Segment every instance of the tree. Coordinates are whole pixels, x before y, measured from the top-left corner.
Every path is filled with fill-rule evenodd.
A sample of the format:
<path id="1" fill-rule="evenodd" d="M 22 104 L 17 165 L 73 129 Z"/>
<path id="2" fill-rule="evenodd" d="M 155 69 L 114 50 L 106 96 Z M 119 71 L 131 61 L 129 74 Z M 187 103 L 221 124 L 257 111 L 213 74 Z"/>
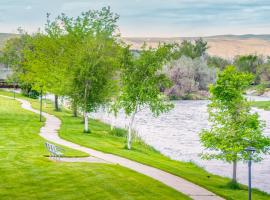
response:
<path id="1" fill-rule="evenodd" d="M 48 38 L 47 42 L 51 43 L 50 44 L 43 47 L 48 47 L 50 48 L 47 55 L 44 59 L 47 59 L 48 63 L 48 64 L 52 70 L 49 76 L 50 79 L 52 83 L 50 89 L 49 87 L 49 92 L 53 93 L 55 97 L 55 110 L 59 112 L 59 102 L 58 104 L 59 95 L 64 95 L 65 91 L 64 85 L 65 79 L 65 74 L 66 65 L 66 60 L 64 55 L 65 51 L 65 43 L 64 38 L 65 40 L 63 29 L 62 29 L 57 21 L 50 21 L 50 17 L 49 19 L 50 14 L 47 14 L 47 22 L 45 25 L 45 29 L 46 35 Z"/>
<path id="2" fill-rule="evenodd" d="M 161 92 L 161 87 L 166 88 L 170 86 L 170 82 L 166 75 L 162 73 L 162 68 L 168 59 L 170 50 L 167 45 L 160 45 L 157 49 L 149 48 L 147 49 L 145 45 L 144 45 L 139 55 L 137 56 L 132 55 L 128 47 L 125 50 L 123 58 L 123 63 L 121 73 L 121 82 L 122 88 L 121 93 L 118 99 L 118 103 L 119 107 L 123 108 L 126 114 L 126 115 L 130 116 L 130 121 L 128 130 L 127 147 L 129 149 L 131 149 L 131 134 L 135 116 L 139 110 L 147 106 L 149 107 L 152 113 L 156 116 L 163 112 L 166 112 L 174 106 L 170 102 L 166 101 L 165 96 Z"/>
<path id="3" fill-rule="evenodd" d="M 40 91 L 40 122 L 42 115 L 42 104 L 43 94 L 51 88 L 54 83 L 52 79 L 53 69 L 50 63 L 50 58 L 51 60 L 50 53 L 52 44 L 49 37 L 40 33 L 35 33 L 37 34 L 33 34 L 29 40 L 29 45 L 23 49 L 25 61 L 21 64 L 23 69 L 26 73 L 22 74 L 21 77 L 22 80 L 27 83 L 30 84 L 33 89 Z"/>
<path id="4" fill-rule="evenodd" d="M 27 72 L 23 67 L 23 63 L 25 62 L 24 49 L 29 48 L 27 47 L 31 44 L 30 43 L 31 36 L 23 31 L 23 30 L 19 29 L 20 36 L 12 38 L 8 40 L 7 40 L 2 50 L 1 61 L 7 66 L 12 69 L 12 74 L 9 78 L 9 81 L 19 85 L 25 95 L 30 96 L 33 92 L 32 88 L 30 84 L 22 80 L 22 76 Z"/>
<path id="5" fill-rule="evenodd" d="M 226 66 L 230 65 L 230 61 L 220 57 L 216 56 L 208 56 L 207 59 L 207 63 L 209 67 L 212 67 L 217 68 L 221 70 L 225 69 L 226 67 Z"/>
<path id="6" fill-rule="evenodd" d="M 117 80 L 115 79 L 118 66 L 117 64 L 118 50 L 119 47 L 112 41 L 111 41 L 106 38 L 92 38 L 90 37 L 80 49 L 81 57 L 80 67 L 76 68 L 75 74 L 76 74 L 75 82 L 73 83 L 75 87 L 78 92 L 78 102 L 82 109 L 83 108 L 85 119 L 85 127 L 84 132 L 89 132 L 88 125 L 88 113 L 95 111 L 99 107 L 109 102 L 114 95 L 116 91 L 117 85 Z"/>
<path id="7" fill-rule="evenodd" d="M 181 97 L 186 99 L 190 94 L 199 90 L 208 90 L 208 86 L 210 83 L 214 83 L 216 75 L 216 70 L 213 68 L 209 68 L 206 63 L 205 60 L 199 57 L 194 59 L 189 58 L 191 57 L 182 56 L 182 57 L 176 60 L 171 61 L 167 67 L 167 73 L 174 85 L 165 92 L 172 97 L 176 97 L 177 98 Z"/>
<path id="8" fill-rule="evenodd" d="M 172 56 L 176 60 L 183 56 L 189 57 L 193 59 L 196 58 L 205 56 L 207 50 L 208 48 L 206 40 L 205 42 L 201 37 L 193 42 L 186 40 L 183 41 L 180 45 L 178 44 L 174 44 L 174 52 Z"/>
<path id="9" fill-rule="evenodd" d="M 116 23 L 119 17 L 119 16 L 111 12 L 109 7 L 105 7 L 100 10 L 92 10 L 83 13 L 76 18 L 71 18 L 63 14 L 56 19 L 61 23 L 66 34 L 65 38 L 68 48 L 66 48 L 66 57 L 69 58 L 66 77 L 67 81 L 66 82 L 67 89 L 66 93 L 72 100 L 73 104 L 77 107 L 77 104 L 81 107 L 84 113 L 84 132 L 90 132 L 88 125 L 88 114 L 110 101 L 116 90 L 117 85 L 117 81 L 115 78 L 117 70 L 119 66 L 119 59 L 118 59 L 121 49 L 117 32 L 117 27 Z"/>
<path id="10" fill-rule="evenodd" d="M 243 95 L 244 90 L 250 85 L 253 79 L 252 74 L 240 72 L 238 72 L 234 66 L 228 66 L 223 72 L 218 75 L 218 79 L 216 84 L 210 87 L 211 99 L 210 97 L 211 102 L 208 106 L 209 120 L 211 123 L 211 128 L 208 130 L 203 130 L 200 134 L 200 140 L 202 144 L 206 149 L 215 152 L 205 152 L 202 154 L 202 158 L 207 159 L 219 159 L 233 164 L 233 175 L 232 179 L 233 183 L 237 183 L 236 174 L 236 170 L 237 162 L 243 160 L 245 161 L 249 159 L 248 153 L 244 151 L 246 147 L 251 146 L 257 150 L 253 156 L 253 161 L 260 161 L 262 158 L 260 153 L 269 153 L 270 139 L 262 134 L 263 124 L 259 119 L 258 113 L 250 113 L 251 107 Z"/>
<path id="11" fill-rule="evenodd" d="M 260 57 L 256 55 L 248 55 L 244 56 L 237 56 L 234 61 L 234 65 L 241 71 L 243 72 L 247 72 L 251 73 L 256 74 L 257 71 L 259 66 L 262 64 L 263 64 L 263 59 Z"/>
<path id="12" fill-rule="evenodd" d="M 196 83 L 195 78 L 195 68 L 193 60 L 191 58 L 184 56 L 183 55 L 180 59 L 172 61 L 169 65 L 169 70 L 168 68 L 167 73 L 173 84 L 172 88 L 168 88 L 165 92 L 167 94 L 172 98 L 173 97 L 185 97 L 189 95 L 193 92 L 198 91 L 198 83 Z"/>

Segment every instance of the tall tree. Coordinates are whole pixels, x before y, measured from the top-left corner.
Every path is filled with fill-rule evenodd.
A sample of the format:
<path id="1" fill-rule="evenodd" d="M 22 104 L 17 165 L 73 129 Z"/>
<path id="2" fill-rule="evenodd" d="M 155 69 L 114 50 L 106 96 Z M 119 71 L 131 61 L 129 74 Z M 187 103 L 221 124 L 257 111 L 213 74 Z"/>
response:
<path id="1" fill-rule="evenodd" d="M 56 19 L 63 25 L 64 32 L 66 33 L 65 39 L 67 42 L 68 47 L 65 53 L 69 59 L 69 65 L 67 68 L 67 96 L 71 97 L 74 107 L 80 106 L 84 112 L 84 132 L 89 132 L 88 121 L 88 114 L 108 102 L 115 91 L 115 87 L 117 86 L 115 77 L 119 61 L 118 57 L 121 49 L 119 44 L 119 40 L 116 23 L 119 17 L 119 16 L 111 12 L 110 7 L 105 7 L 100 10 L 92 10 L 83 13 L 76 18 L 69 17 L 63 14 Z"/>
<path id="2" fill-rule="evenodd" d="M 219 159 L 233 164 L 233 175 L 232 179 L 233 183 L 237 183 L 236 174 L 236 170 L 237 162 L 243 160 L 248 160 L 249 156 L 245 150 L 246 147 L 251 146 L 257 150 L 253 156 L 254 161 L 258 161 L 261 160 L 261 153 L 265 153 L 269 152 L 270 139 L 262 134 L 263 125 L 259 118 L 258 113 L 250 113 L 251 107 L 243 95 L 243 93 L 253 80 L 253 75 L 246 73 L 238 72 L 234 66 L 228 66 L 223 72 L 219 74 L 216 84 L 210 87 L 211 99 L 210 97 L 211 102 L 208 106 L 209 120 L 211 123 L 211 128 L 208 130 L 203 130 L 200 136 L 201 143 L 207 150 L 214 151 L 213 153 L 208 151 L 202 154 L 202 157 L 206 159 Z"/>
<path id="3" fill-rule="evenodd" d="M 170 50 L 167 45 L 162 45 L 155 49 L 151 48 L 147 49 L 144 45 L 142 49 L 139 56 L 132 55 L 128 48 L 126 48 L 123 59 L 123 64 L 121 72 L 121 80 L 122 88 L 120 96 L 118 100 L 118 105 L 125 110 L 126 115 L 130 116 L 130 121 L 128 131 L 127 148 L 131 150 L 131 141 L 132 137 L 131 134 L 135 116 L 139 110 L 147 106 L 149 107 L 152 113 L 156 116 L 163 112 L 167 111 L 173 107 L 171 103 L 167 101 L 165 97 L 161 92 L 161 88 L 168 88 L 171 84 L 169 80 L 166 75 L 162 73 L 162 68 L 168 59 L 168 57 Z"/>
<path id="4" fill-rule="evenodd" d="M 23 63 L 25 62 L 24 49 L 28 48 L 30 44 L 30 42 L 31 36 L 20 29 L 19 28 L 19 33 L 18 37 L 15 37 L 8 40 L 7 41 L 4 46 L 2 50 L 1 61 L 7 66 L 12 69 L 12 74 L 10 78 L 9 76 L 9 81 L 13 82 L 19 85 L 25 95 L 30 95 L 31 90 L 31 86 L 29 83 L 25 82 L 22 80 L 22 76 L 27 72 L 23 67 Z"/>
<path id="5" fill-rule="evenodd" d="M 44 59 L 47 59 L 51 69 L 52 69 L 50 74 L 49 75 L 52 82 L 51 86 L 49 89 L 50 92 L 54 94 L 55 98 L 55 110 L 59 112 L 59 102 L 58 104 L 59 95 L 64 95 L 65 91 L 64 93 L 65 88 L 64 87 L 65 77 L 66 61 L 64 56 L 65 50 L 65 40 L 64 42 L 65 37 L 62 35 L 64 34 L 63 30 L 58 22 L 59 21 L 51 21 L 50 18 L 50 14 L 47 14 L 47 22 L 45 25 L 45 31 L 48 38 L 47 42 L 51 42 L 50 43 L 48 54 Z"/>

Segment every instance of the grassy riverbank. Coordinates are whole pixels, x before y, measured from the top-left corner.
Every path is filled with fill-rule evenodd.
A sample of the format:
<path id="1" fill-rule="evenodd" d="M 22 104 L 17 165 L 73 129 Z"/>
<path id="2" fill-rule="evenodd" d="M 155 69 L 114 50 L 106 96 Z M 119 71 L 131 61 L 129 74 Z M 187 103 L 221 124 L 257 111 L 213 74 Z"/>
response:
<path id="1" fill-rule="evenodd" d="M 270 110 L 270 101 L 253 101 L 252 103 L 251 101 L 251 105 L 254 107 L 258 107 L 257 108 L 266 110 Z"/>
<path id="2" fill-rule="evenodd" d="M 122 167 L 118 165 L 99 164 L 91 163 L 69 163 L 53 162 L 44 156 L 47 152 L 44 146 L 44 141 L 38 134 L 40 127 L 44 124 L 39 122 L 39 116 L 29 111 L 23 110 L 17 101 L 12 100 L 0 97 L 0 200 L 57 200 L 91 199 L 100 200 L 117 200 L 134 199 L 138 200 L 149 199 L 157 200 L 162 199 L 190 199 L 161 183 L 148 177 Z M 82 153 L 66 149 L 67 155 L 85 155 Z"/>
<path id="3" fill-rule="evenodd" d="M 118 155 L 158 168 L 181 177 L 202 186 L 215 193 L 228 199 L 247 199 L 248 194 L 246 186 L 241 185 L 239 189 L 231 189 L 228 185 L 229 180 L 230 179 L 210 174 L 203 169 L 191 163 L 181 162 L 172 160 L 164 156 L 147 145 L 141 142 L 137 142 L 133 143 L 133 149 L 130 151 L 125 149 L 125 137 L 118 137 L 111 134 L 109 125 L 108 125 L 96 120 L 90 120 L 89 125 L 91 129 L 91 134 L 85 134 L 81 131 L 83 130 L 82 118 L 74 118 L 69 111 L 65 110 L 58 112 L 54 111 L 51 103 L 47 103 L 46 112 L 53 114 L 62 120 L 62 124 L 60 132 L 60 136 L 65 139 L 84 146 L 96 149 L 101 151 Z M 256 199 L 265 200 L 270 198 L 270 196 L 257 190 L 253 190 L 253 198 Z M 30 100 L 33 106 L 38 109 L 39 104 L 38 104 L 37 100 Z M 9 94 L 5 92 L 0 92 L 0 94 Z"/>

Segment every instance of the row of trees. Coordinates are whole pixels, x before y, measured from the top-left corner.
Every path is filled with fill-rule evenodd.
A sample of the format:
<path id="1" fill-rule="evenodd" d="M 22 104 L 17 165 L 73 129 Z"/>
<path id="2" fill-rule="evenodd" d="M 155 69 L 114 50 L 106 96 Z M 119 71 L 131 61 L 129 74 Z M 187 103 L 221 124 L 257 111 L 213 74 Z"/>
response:
<path id="1" fill-rule="evenodd" d="M 136 113 L 145 106 L 149 106 L 154 115 L 158 115 L 171 109 L 172 105 L 161 92 L 161 88 L 167 89 L 170 85 L 170 81 L 162 71 L 162 67 L 172 59 L 173 45 L 162 44 L 157 48 L 148 48 L 144 45 L 139 55 L 135 55 L 130 51 L 129 46 L 122 42 L 118 33 L 117 21 L 119 16 L 111 12 L 110 7 L 105 7 L 100 10 L 92 10 L 83 13 L 76 18 L 69 17 L 63 14 L 51 21 L 48 14 L 44 33 L 40 32 L 31 35 L 21 31 L 21 36 L 8 41 L 4 47 L 2 59 L 4 63 L 13 69 L 12 81 L 19 83 L 21 87 L 29 93 L 34 90 L 39 92 L 42 100 L 42 94 L 47 93 L 51 93 L 55 95 L 55 109 L 59 111 L 58 100 L 58 96 L 65 96 L 71 101 L 74 112 L 74 116 L 77 116 L 77 110 L 82 111 L 84 118 L 84 132 L 90 132 L 88 119 L 88 115 L 102 106 L 110 105 L 112 111 L 116 113 L 119 109 L 123 108 L 128 116 L 131 118 L 128 132 L 127 147 L 131 150 L 131 135 L 132 127 Z"/>
<path id="2" fill-rule="evenodd" d="M 237 69 L 242 72 L 252 73 L 254 76 L 254 80 L 253 84 L 257 85 L 261 84 L 265 86 L 265 87 L 269 87 L 270 85 L 270 61 L 269 57 L 254 55 L 250 55 L 236 56 L 234 59 L 230 60 L 226 60 L 226 59 L 214 56 L 213 57 L 209 56 L 207 58 L 208 65 L 211 67 L 214 67 L 219 69 L 222 70 L 228 65 L 232 65 L 236 66 Z"/>
<path id="3" fill-rule="evenodd" d="M 240 72 L 251 73 L 255 76 L 252 85 L 260 85 L 256 87 L 259 92 L 263 92 L 265 88 L 270 87 L 270 62 L 269 57 L 254 55 L 249 55 L 237 56 L 232 59 L 227 59 L 216 56 L 211 56 L 207 54 L 207 49 L 209 48 L 206 42 L 201 39 L 193 41 L 183 41 L 182 43 L 175 46 L 177 50 L 174 56 L 174 60 L 166 70 L 166 72 L 170 78 L 173 84 L 173 86 L 164 92 L 173 99 L 186 98 L 200 98 L 206 96 L 207 98 L 208 85 L 215 83 L 216 77 L 216 72 L 224 70 L 229 64 L 235 66 Z M 205 95 L 199 95 L 201 94 L 207 94 Z"/>

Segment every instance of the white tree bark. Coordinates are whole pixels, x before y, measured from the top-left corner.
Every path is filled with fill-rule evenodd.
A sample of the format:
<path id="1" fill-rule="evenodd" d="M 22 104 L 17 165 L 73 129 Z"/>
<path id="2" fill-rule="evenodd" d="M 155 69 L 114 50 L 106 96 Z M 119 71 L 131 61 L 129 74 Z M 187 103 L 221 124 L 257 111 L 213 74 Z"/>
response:
<path id="1" fill-rule="evenodd" d="M 86 112 L 84 112 L 84 132 L 87 132 L 85 133 L 89 132 L 88 121 L 88 113 Z"/>
<path id="2" fill-rule="evenodd" d="M 127 146 L 127 147 L 130 151 L 131 147 L 132 133 L 132 129 L 136 113 L 137 113 L 137 104 L 135 110 L 133 113 L 130 120 L 128 131 Z"/>

